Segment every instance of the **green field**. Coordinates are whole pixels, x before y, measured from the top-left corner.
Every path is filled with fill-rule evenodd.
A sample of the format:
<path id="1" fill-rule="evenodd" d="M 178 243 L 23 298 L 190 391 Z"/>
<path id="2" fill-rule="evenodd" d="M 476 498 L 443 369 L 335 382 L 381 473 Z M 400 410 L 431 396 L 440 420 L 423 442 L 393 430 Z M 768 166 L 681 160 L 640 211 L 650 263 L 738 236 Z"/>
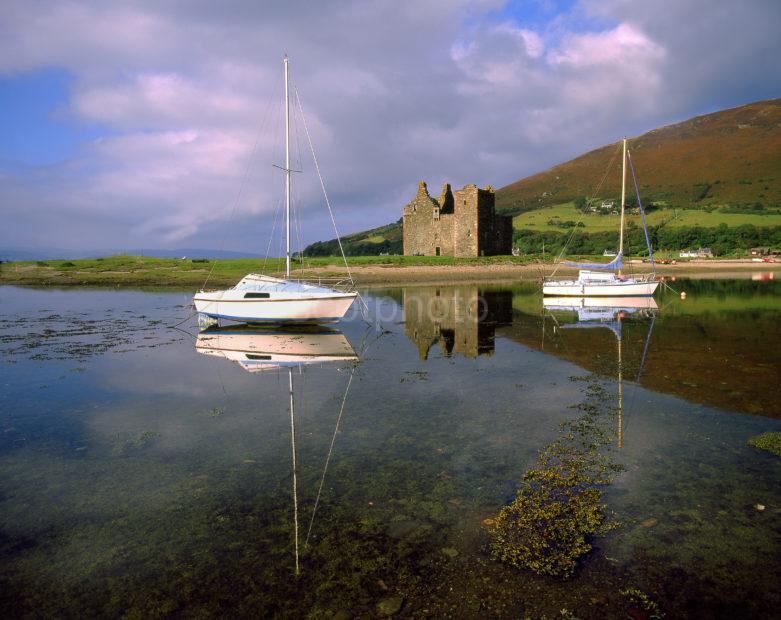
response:
<path id="1" fill-rule="evenodd" d="M 648 225 L 653 226 L 663 224 L 670 227 L 716 227 L 723 223 L 730 227 L 749 224 L 759 227 L 781 226 L 781 215 L 762 215 L 725 213 L 717 209 L 711 211 L 688 209 L 659 209 L 650 211 L 646 216 Z M 576 209 L 573 203 L 569 202 L 521 214 L 513 218 L 514 229 L 529 229 L 543 231 L 563 231 L 572 229 L 554 225 L 551 220 L 582 222 L 584 227 L 578 229 L 585 232 L 617 231 L 619 226 L 619 215 L 583 214 Z M 641 217 L 637 215 L 627 215 L 627 221 L 641 226 Z"/>
<path id="2" fill-rule="evenodd" d="M 381 243 L 387 239 L 382 235 L 374 235 L 364 239 L 360 240 L 359 243 L 372 243 L 374 244 Z"/>

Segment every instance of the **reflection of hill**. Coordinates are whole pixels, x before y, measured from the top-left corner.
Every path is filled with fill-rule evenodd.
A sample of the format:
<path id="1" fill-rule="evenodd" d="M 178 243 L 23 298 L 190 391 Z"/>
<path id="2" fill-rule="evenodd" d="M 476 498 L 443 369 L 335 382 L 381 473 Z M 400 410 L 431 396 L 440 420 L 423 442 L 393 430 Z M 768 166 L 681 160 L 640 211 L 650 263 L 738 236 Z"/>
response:
<path id="1" fill-rule="evenodd" d="M 476 287 L 444 287 L 440 288 L 416 287 L 404 289 L 403 301 L 405 320 L 405 335 L 417 346 L 421 360 L 427 358 L 432 345 L 439 344 L 445 358 L 455 354 L 469 358 L 493 354 L 494 348 L 495 326 L 511 322 L 512 316 L 512 293 L 508 291 L 481 291 Z"/>
<path id="2" fill-rule="evenodd" d="M 772 314 L 748 311 L 716 312 L 684 316 L 662 310 L 656 322 L 640 382 L 644 387 L 711 406 L 777 418 L 781 417 L 781 387 L 777 379 L 777 323 Z M 547 352 L 572 362 L 590 371 L 614 377 L 616 372 L 616 353 L 615 336 L 607 330 L 558 329 L 550 314 L 544 317 L 541 312 L 535 316 L 515 311 L 511 325 L 501 328 L 499 334 L 529 347 Z M 650 322 L 628 317 L 624 322 L 622 331 L 625 377 L 631 380 L 636 376 Z M 574 311 L 570 319 L 559 313 L 555 314 L 558 321 L 575 320 Z"/>

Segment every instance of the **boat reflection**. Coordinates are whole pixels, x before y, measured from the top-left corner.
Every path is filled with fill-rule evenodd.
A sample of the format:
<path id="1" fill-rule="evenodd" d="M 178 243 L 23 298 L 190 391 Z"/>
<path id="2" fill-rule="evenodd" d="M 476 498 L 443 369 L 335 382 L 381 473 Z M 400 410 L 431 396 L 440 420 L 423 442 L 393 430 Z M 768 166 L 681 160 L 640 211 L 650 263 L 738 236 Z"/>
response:
<path id="1" fill-rule="evenodd" d="M 653 297 L 562 297 L 544 297 L 542 306 L 548 311 L 577 311 L 578 322 L 599 321 L 609 321 L 614 319 L 619 312 L 625 316 L 632 314 L 642 315 L 658 309 L 658 305 Z"/>
<path id="2" fill-rule="evenodd" d="M 196 351 L 202 354 L 224 358 L 236 363 L 249 372 L 259 372 L 282 367 L 291 367 L 312 364 L 356 361 L 358 357 L 347 339 L 340 331 L 316 326 L 302 326 L 289 330 L 267 329 L 245 325 L 232 327 L 213 327 L 199 333 L 196 340 Z"/>
<path id="3" fill-rule="evenodd" d="M 432 347 L 438 344 L 445 358 L 458 355 L 468 358 L 494 354 L 495 328 L 512 322 L 512 292 L 481 290 L 476 286 L 468 287 L 423 287 L 405 288 L 403 294 L 403 304 L 405 323 L 404 330 L 408 339 L 416 345 L 421 360 L 427 360 Z"/>
<path id="4" fill-rule="evenodd" d="M 290 423 L 295 571 L 296 575 L 300 574 L 299 542 L 298 470 L 296 440 L 296 393 L 294 385 L 294 374 L 300 374 L 307 365 L 337 365 L 350 364 L 351 368 L 344 392 L 311 516 L 305 542 L 309 541 L 331 457 L 358 359 L 356 352 L 342 332 L 314 325 L 308 326 L 297 326 L 292 329 L 278 329 L 241 325 L 232 327 L 212 327 L 198 334 L 195 347 L 197 352 L 206 355 L 223 358 L 235 363 L 245 370 L 252 373 L 279 369 L 288 369 L 288 398 Z"/>

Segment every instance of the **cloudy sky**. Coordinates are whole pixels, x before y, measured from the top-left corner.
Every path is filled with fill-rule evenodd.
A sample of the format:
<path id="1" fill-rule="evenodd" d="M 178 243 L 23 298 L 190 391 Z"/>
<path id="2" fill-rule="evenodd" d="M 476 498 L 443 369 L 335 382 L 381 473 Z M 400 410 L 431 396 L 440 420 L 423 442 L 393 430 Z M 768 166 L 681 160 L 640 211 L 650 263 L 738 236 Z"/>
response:
<path id="1" fill-rule="evenodd" d="M 282 175 L 273 165 L 283 163 L 282 102 L 282 56 L 291 57 L 291 79 L 298 91 L 341 232 L 351 232 L 396 220 L 422 178 L 437 193 L 442 182 L 505 185 L 607 143 L 698 114 L 781 95 L 781 3 L 777 0 L 532 0 L 506 3 L 498 0 L 210 1 L 89 2 L 2 0 L 0 14 L 0 249 L 55 247 L 72 249 L 197 247 L 266 253 L 283 194 Z M 300 214 L 302 243 L 333 237 L 300 119 L 294 124 L 295 205 Z M 280 251 L 276 236 L 270 253 Z"/>

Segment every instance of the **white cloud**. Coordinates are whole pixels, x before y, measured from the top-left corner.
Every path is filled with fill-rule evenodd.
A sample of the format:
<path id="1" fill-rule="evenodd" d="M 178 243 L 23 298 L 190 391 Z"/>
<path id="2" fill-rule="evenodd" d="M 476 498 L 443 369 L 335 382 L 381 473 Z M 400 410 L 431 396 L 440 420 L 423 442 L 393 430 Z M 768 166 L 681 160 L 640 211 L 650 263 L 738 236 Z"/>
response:
<path id="1" fill-rule="evenodd" d="M 252 102 L 246 97 L 226 89 L 215 92 L 204 82 L 198 83 L 184 76 L 173 73 L 161 74 L 138 74 L 129 83 L 96 86 L 76 93 L 72 101 L 73 111 L 84 119 L 117 127 L 130 127 L 141 125 L 177 126 L 183 122 L 197 122 L 202 124 L 220 120 L 227 122 L 233 117 L 248 118 Z"/>
<path id="2" fill-rule="evenodd" d="M 663 59 L 665 55 L 665 49 L 654 42 L 630 24 L 622 23 L 614 29 L 602 32 L 571 35 L 565 38 L 563 45 L 549 54 L 549 63 L 556 65 L 568 65 L 578 68 L 591 67 L 597 65 L 625 66 L 634 67 L 638 63 L 643 65 Z"/>

